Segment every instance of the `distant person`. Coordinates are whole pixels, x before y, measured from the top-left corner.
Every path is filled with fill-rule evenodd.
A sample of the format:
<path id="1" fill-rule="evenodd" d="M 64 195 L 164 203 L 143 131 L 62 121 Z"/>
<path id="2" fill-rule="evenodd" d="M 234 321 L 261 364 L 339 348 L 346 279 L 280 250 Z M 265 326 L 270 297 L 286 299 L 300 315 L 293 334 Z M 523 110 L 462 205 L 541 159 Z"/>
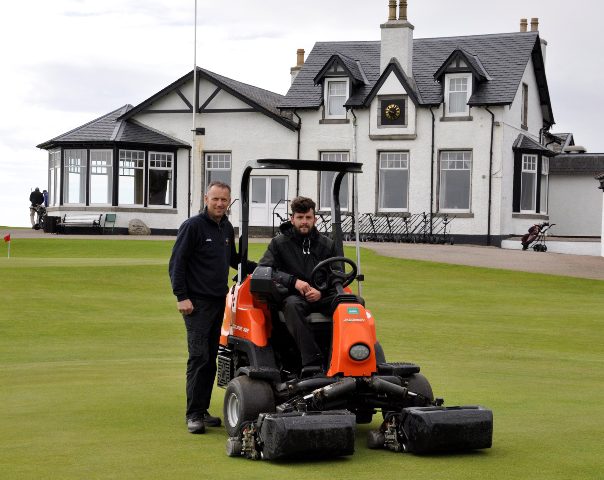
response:
<path id="1" fill-rule="evenodd" d="M 229 267 L 237 268 L 240 258 L 235 249 L 234 230 L 226 215 L 230 202 L 230 185 L 220 182 L 211 182 L 204 198 L 205 208 L 201 213 L 188 219 L 180 226 L 169 263 L 169 271 L 173 292 L 177 299 L 177 309 L 182 314 L 187 332 L 188 358 L 186 374 L 186 418 L 187 428 L 190 433 L 203 434 L 206 426 L 220 426 L 221 419 L 210 415 L 208 411 L 216 372 L 216 361 L 228 287 Z M 255 264 L 250 262 L 253 271 Z"/>
<path id="2" fill-rule="evenodd" d="M 38 206 L 44 203 L 44 196 L 37 186 L 35 190 L 31 193 L 29 198 L 30 202 L 30 219 L 32 227 L 34 229 L 37 223 L 35 218 Z"/>
<path id="3" fill-rule="evenodd" d="M 49 195 L 47 190 L 43 190 L 44 204 L 45 207 L 48 207 L 49 203 Z"/>

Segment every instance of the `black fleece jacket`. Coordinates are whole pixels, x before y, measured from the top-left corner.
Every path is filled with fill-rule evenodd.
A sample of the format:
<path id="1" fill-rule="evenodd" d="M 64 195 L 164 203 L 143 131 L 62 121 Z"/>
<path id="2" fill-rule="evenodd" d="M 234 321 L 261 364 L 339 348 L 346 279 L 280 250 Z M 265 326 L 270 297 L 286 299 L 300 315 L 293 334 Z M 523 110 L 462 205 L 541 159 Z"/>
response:
<path id="1" fill-rule="evenodd" d="M 179 229 L 170 260 L 169 265 L 169 271 L 173 292 L 178 301 L 194 298 L 213 297 L 224 297 L 228 290 L 229 265 L 236 269 L 240 260 L 235 248 L 234 229 L 227 217 L 223 216 L 219 223 L 213 220 L 204 209 L 202 213 L 186 220 Z"/>
<path id="2" fill-rule="evenodd" d="M 311 273 L 315 266 L 320 262 L 328 258 L 338 256 L 334 242 L 328 237 L 319 233 L 314 227 L 308 235 L 304 236 L 298 233 L 290 222 L 285 222 L 280 228 L 282 234 L 272 239 L 266 252 L 258 263 L 259 265 L 272 267 L 274 280 L 288 289 L 291 293 L 295 293 L 295 284 L 297 279 L 309 282 Z"/>

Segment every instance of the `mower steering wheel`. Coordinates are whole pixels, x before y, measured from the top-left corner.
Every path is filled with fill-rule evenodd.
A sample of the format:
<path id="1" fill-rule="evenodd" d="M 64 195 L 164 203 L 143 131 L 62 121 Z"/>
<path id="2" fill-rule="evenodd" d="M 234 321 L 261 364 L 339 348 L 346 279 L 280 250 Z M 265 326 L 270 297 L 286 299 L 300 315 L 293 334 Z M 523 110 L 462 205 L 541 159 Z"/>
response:
<path id="1" fill-rule="evenodd" d="M 321 291 L 324 291 L 335 284 L 340 283 L 343 288 L 351 284 L 357 276 L 357 265 L 351 259 L 344 257 L 332 257 L 322 261 L 315 266 L 310 276 L 310 283 L 316 288 Z M 344 271 L 334 268 L 335 264 L 343 264 L 347 264 L 352 268 L 352 272 L 346 273 Z"/>

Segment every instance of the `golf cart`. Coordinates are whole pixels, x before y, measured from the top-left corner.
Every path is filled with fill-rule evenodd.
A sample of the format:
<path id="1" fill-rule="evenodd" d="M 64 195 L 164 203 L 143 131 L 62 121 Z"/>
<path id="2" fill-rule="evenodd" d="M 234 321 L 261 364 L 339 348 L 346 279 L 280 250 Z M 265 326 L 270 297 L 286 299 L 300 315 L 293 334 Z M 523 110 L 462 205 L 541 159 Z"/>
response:
<path id="1" fill-rule="evenodd" d="M 420 453 L 490 448 L 492 436 L 492 411 L 478 406 L 444 407 L 442 399 L 434 398 L 431 386 L 416 364 L 403 362 L 388 362 L 376 337 L 375 320 L 362 298 L 354 294 L 349 286 L 358 276 L 357 264 L 344 256 L 341 226 L 339 192 L 344 175 L 362 173 L 361 163 L 296 160 L 262 159 L 247 163 L 241 182 L 241 211 L 240 262 L 237 281 L 228 294 L 219 347 L 217 384 L 226 388 L 224 399 L 224 419 L 228 435 L 227 454 L 255 459 L 310 458 L 330 457 L 354 454 L 355 423 L 370 423 L 377 410 L 381 410 L 384 420 L 380 428 L 369 432 L 368 448 L 386 448 L 395 451 Z M 258 267 L 252 272 L 247 272 L 250 172 L 257 170 L 293 170 L 334 172 L 332 192 L 332 234 L 339 256 L 320 262 L 312 272 L 310 283 L 319 290 L 336 289 L 331 316 L 314 313 L 307 318 L 318 344 L 322 348 L 327 364 L 310 373 L 301 368 L 299 354 L 284 324 L 281 306 L 283 295 L 273 280 L 271 267 Z"/>

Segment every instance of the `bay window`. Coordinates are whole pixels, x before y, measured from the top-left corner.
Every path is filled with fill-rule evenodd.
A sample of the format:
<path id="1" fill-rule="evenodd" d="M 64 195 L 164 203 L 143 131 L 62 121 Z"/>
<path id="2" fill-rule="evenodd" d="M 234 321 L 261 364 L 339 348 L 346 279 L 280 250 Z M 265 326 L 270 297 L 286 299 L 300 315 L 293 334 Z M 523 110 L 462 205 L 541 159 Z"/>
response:
<path id="1" fill-rule="evenodd" d="M 64 203 L 71 204 L 86 204 L 86 176 L 87 150 L 83 149 L 66 149 L 64 152 Z"/>
<path id="2" fill-rule="evenodd" d="M 90 150 L 90 204 L 111 204 L 112 200 L 113 183 L 112 150 Z"/>
<path id="3" fill-rule="evenodd" d="M 119 150 L 119 189 L 118 193 L 120 205 L 143 205 L 144 195 L 144 174 L 145 152 L 133 150 Z"/>
<path id="4" fill-rule="evenodd" d="M 521 184 L 520 203 L 520 209 L 521 213 L 535 213 L 536 211 L 537 170 L 537 155 L 522 154 Z"/>
<path id="5" fill-rule="evenodd" d="M 173 187 L 172 182 L 173 153 L 149 152 L 149 177 L 148 200 L 148 205 L 163 206 L 171 206 L 172 202 L 172 191 Z"/>
<path id="6" fill-rule="evenodd" d="M 61 150 L 57 150 L 49 152 L 49 206 L 58 206 L 60 203 L 61 179 Z"/>

